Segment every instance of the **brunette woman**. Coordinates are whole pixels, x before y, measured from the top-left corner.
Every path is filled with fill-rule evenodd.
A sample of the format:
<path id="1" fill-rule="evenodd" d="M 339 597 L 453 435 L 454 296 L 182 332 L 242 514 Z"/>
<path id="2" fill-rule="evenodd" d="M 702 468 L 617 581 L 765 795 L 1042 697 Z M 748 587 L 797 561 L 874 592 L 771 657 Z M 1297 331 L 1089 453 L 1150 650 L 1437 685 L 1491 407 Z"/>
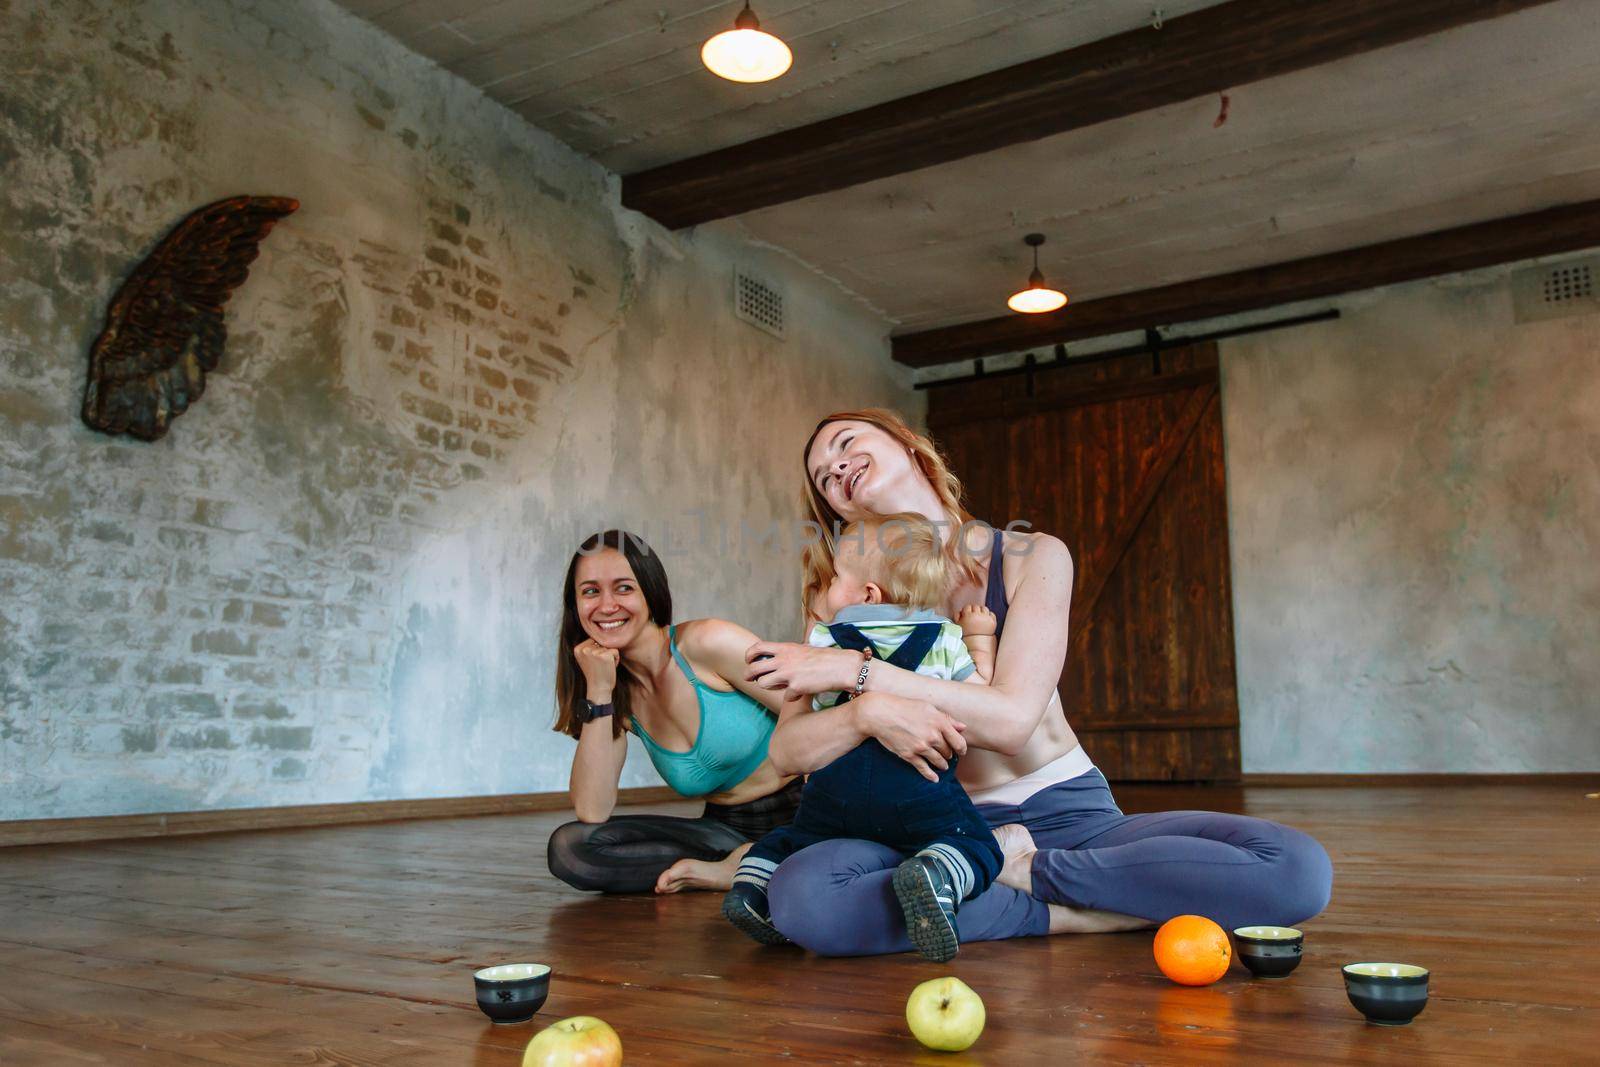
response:
<path id="1" fill-rule="evenodd" d="M 739 859 L 755 840 L 792 820 L 800 795 L 800 778 L 777 772 L 766 755 L 780 696 L 745 680 L 744 653 L 757 636 L 735 623 L 706 618 L 673 625 L 670 589 L 661 561 L 641 538 L 612 529 L 588 538 L 573 556 L 566 573 L 556 675 L 558 718 L 554 728 L 577 739 L 569 789 L 578 820 L 559 827 L 549 839 L 548 859 L 551 872 L 575 888 L 608 892 L 673 892 L 684 889 L 728 889 Z M 664 782 L 684 796 L 706 800 L 700 818 L 612 814 L 628 749 L 627 732 L 635 733 Z"/>

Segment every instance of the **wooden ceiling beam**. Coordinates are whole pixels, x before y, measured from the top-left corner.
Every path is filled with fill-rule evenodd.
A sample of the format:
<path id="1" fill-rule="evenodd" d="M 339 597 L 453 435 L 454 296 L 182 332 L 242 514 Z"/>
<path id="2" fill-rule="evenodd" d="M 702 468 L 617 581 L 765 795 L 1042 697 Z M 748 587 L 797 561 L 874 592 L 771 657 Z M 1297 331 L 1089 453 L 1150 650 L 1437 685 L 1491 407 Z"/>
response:
<path id="1" fill-rule="evenodd" d="M 1069 305 L 1060 311 L 1037 315 L 1015 314 L 892 337 L 893 358 L 904 364 L 920 367 L 1136 330 L 1173 325 L 1542 256 L 1600 246 L 1600 200 L 1593 200 L 1432 233 Z"/>
<path id="2" fill-rule="evenodd" d="M 1531 7 L 1551 0 L 1233 0 L 1164 22 L 1160 30 L 1148 26 L 932 90 L 623 177 L 622 203 L 675 229 L 904 173 L 1188 100 Z"/>

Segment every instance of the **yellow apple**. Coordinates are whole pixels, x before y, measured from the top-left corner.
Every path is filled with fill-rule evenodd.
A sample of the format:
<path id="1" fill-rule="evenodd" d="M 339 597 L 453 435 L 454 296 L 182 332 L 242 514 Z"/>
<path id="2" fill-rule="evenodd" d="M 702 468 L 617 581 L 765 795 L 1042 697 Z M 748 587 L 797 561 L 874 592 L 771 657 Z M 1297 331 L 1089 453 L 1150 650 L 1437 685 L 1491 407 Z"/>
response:
<path id="1" fill-rule="evenodd" d="M 616 1032 L 605 1022 L 593 1016 L 575 1016 L 558 1021 L 536 1035 L 526 1049 L 521 1067 L 622 1067 L 622 1044 Z"/>
<path id="2" fill-rule="evenodd" d="M 984 1029 L 987 1018 L 983 1001 L 973 990 L 958 978 L 949 976 L 923 982 L 912 991 L 906 1006 L 907 1023 L 913 1035 L 927 1048 L 943 1051 L 962 1051 L 974 1044 Z"/>

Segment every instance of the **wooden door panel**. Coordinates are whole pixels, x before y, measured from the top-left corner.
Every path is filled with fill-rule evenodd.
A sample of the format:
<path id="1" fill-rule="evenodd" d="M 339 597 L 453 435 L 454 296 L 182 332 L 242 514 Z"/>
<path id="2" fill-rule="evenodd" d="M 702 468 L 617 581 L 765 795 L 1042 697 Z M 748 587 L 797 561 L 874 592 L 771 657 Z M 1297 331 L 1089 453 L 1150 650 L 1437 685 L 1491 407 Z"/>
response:
<path id="1" fill-rule="evenodd" d="M 1240 759 L 1237 725 L 1219 728 L 1191 728 L 1171 730 L 1096 730 L 1080 732 L 1080 741 L 1108 779 L 1114 781 L 1233 781 L 1238 779 Z"/>
<path id="2" fill-rule="evenodd" d="M 969 512 L 991 523 L 1003 526 L 1010 518 L 1005 511 L 1010 507 L 1009 488 L 1005 479 L 995 475 L 1010 468 L 1010 454 L 1005 422 L 999 419 L 985 419 L 949 426 L 938 434 L 937 443 L 951 468 L 959 473 L 968 468 L 975 474 L 963 478 L 964 501 Z"/>
<path id="3" fill-rule="evenodd" d="M 973 513 L 997 523 L 1019 518 L 1060 537 L 1072 549 L 1077 567 L 1071 645 L 1060 685 L 1063 707 L 1090 754 L 1111 779 L 1236 779 L 1240 772 L 1221 419 L 1213 345 L 1163 355 L 1166 373 L 1158 376 L 1140 361 L 1077 368 L 1041 375 L 1032 396 L 1024 393 L 1018 378 L 982 383 L 981 395 L 934 395 L 928 418 L 954 469 L 967 485 Z"/>
<path id="4" fill-rule="evenodd" d="M 1162 492 L 1157 495 L 1121 563 L 1108 577 L 1093 621 L 1077 630 L 1087 649 L 1078 680 L 1081 684 L 1092 671 L 1120 677 L 1113 691 L 1080 711 L 1082 722 L 1097 725 L 1137 722 L 1151 714 L 1168 719 L 1168 709 L 1184 707 L 1212 722 L 1235 703 L 1227 554 L 1215 539 L 1227 529 L 1222 495 L 1211 490 L 1206 469 L 1220 450 L 1220 421 L 1208 413 L 1175 463 Z"/>

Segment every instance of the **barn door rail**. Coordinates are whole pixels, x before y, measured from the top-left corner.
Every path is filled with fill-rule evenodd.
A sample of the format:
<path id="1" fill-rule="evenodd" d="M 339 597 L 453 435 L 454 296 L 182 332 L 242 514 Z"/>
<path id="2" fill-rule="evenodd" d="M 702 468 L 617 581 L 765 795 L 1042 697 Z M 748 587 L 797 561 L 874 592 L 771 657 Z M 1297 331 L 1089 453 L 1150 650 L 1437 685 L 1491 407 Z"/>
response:
<path id="1" fill-rule="evenodd" d="M 917 382 L 913 388 L 920 390 L 971 383 L 975 381 L 1022 375 L 1031 376 L 1051 370 L 1140 356 L 1158 359 L 1160 351 L 1235 337 L 1338 319 L 1341 313 L 1336 307 L 1313 313 L 1228 328 L 1194 335 L 1170 336 L 1163 334 L 1159 328 L 1146 329 L 1146 339 L 1143 343 L 1082 356 L 1069 356 L 1065 344 L 1054 345 L 1054 359 L 1040 362 L 1033 353 L 1028 353 L 1022 364 L 998 370 L 986 370 L 983 358 L 974 359 L 974 373 L 964 376 Z"/>

